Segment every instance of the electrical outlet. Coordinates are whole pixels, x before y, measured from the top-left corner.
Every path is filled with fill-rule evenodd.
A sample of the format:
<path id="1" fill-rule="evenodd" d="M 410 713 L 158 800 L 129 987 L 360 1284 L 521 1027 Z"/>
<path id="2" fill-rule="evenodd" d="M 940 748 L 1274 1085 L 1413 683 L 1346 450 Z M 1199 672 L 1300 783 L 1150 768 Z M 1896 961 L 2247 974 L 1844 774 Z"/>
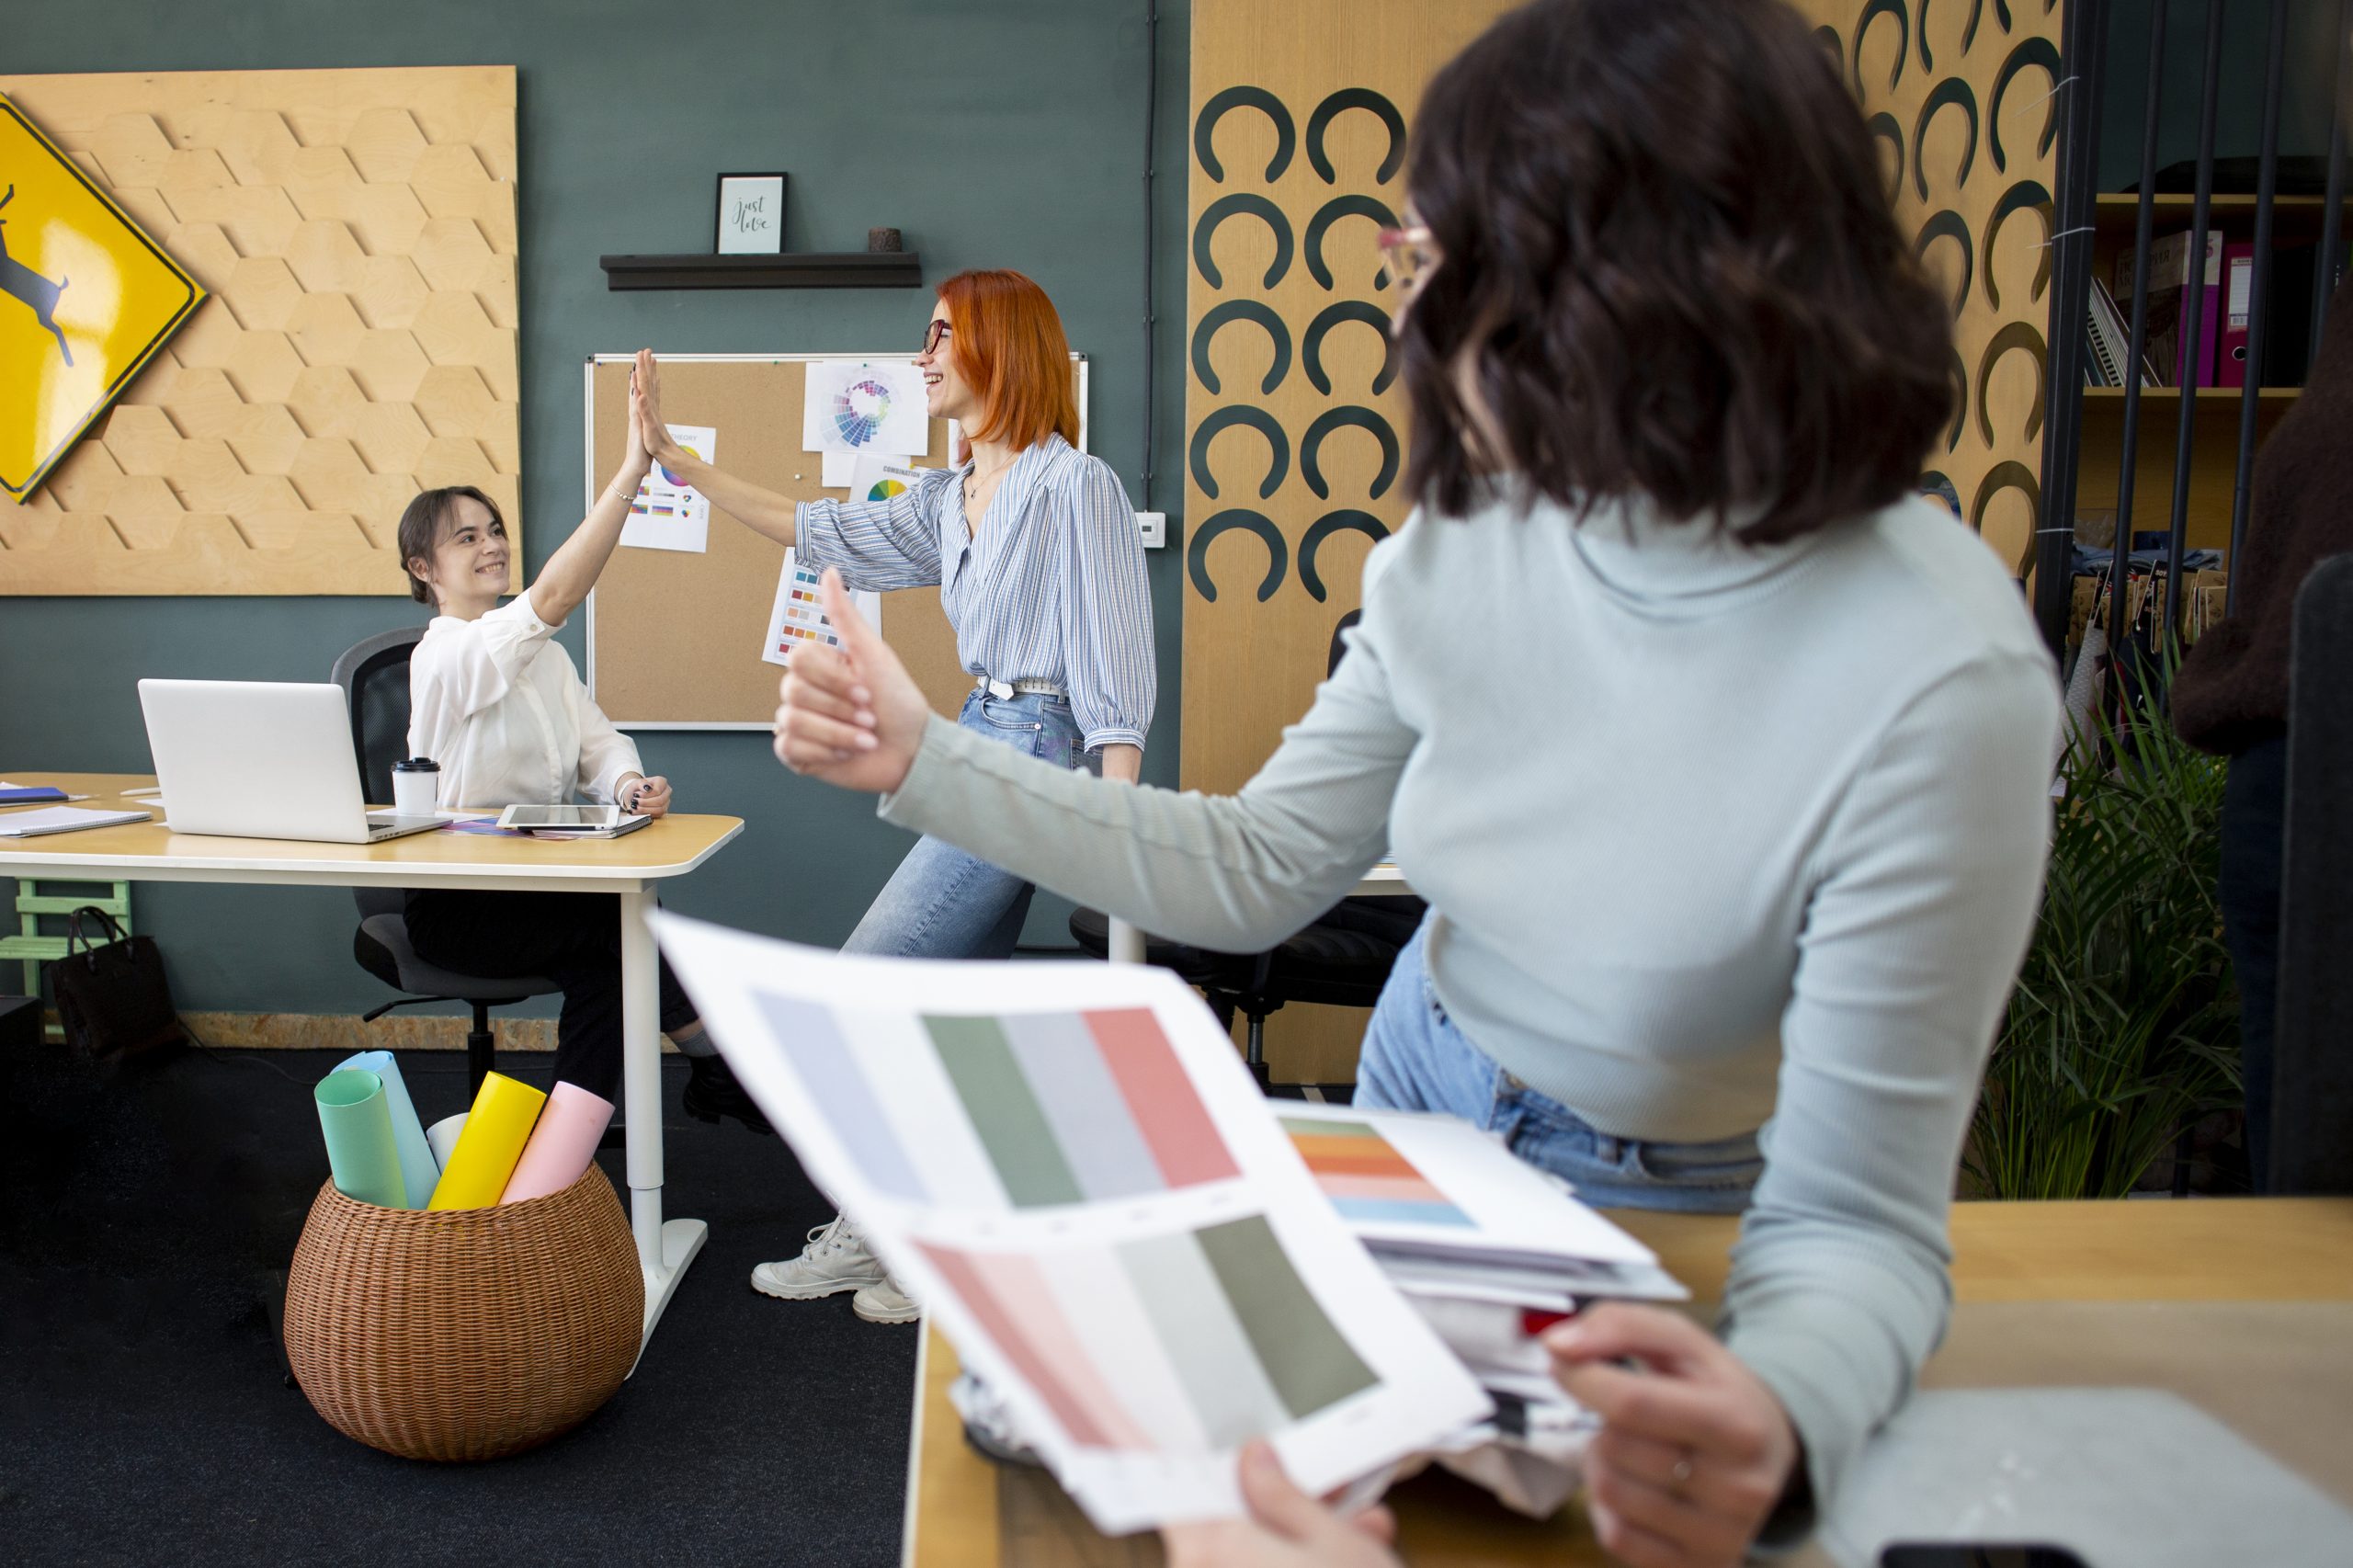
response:
<path id="1" fill-rule="evenodd" d="M 1138 512 L 1136 516 L 1144 547 L 1150 549 L 1164 548 L 1166 541 L 1166 515 L 1160 512 Z"/>

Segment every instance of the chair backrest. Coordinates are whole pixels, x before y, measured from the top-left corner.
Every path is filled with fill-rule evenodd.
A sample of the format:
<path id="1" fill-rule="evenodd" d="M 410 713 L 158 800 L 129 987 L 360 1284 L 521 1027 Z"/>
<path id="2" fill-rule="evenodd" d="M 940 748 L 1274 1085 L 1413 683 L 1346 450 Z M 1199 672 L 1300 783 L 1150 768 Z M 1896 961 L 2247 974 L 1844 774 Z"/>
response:
<path id="1" fill-rule="evenodd" d="M 426 628 L 417 626 L 381 633 L 353 645 L 335 661 L 331 677 L 344 691 L 350 714 L 352 737 L 366 799 L 376 803 L 392 801 L 392 764 L 406 756 L 410 710 L 409 660 Z"/>
<path id="2" fill-rule="evenodd" d="M 2353 820 L 2345 804 L 2353 795 L 2353 714 L 2346 697 L 2353 687 L 2353 555 L 2337 555 L 2316 564 L 2299 589 L 2293 609 L 2276 1017 L 2268 1191 L 2278 1196 L 2353 1193 L 2353 1054 L 2345 1045 L 2353 1033 L 2353 981 L 2348 981 L 2344 955 L 2353 949 Z"/>
<path id="3" fill-rule="evenodd" d="M 1327 665 L 1327 679 L 1336 673 L 1347 651 L 1347 645 L 1343 634 L 1360 621 L 1362 612 L 1360 608 L 1351 610 L 1343 616 L 1336 627 L 1330 644 Z"/>

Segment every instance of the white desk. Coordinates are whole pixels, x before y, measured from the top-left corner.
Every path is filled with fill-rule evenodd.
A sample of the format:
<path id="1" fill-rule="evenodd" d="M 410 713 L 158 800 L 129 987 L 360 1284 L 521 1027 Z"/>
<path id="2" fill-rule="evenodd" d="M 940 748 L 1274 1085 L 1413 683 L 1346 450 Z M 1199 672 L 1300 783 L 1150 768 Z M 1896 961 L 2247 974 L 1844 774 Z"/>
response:
<path id="1" fill-rule="evenodd" d="M 676 814 L 619 839 L 540 842 L 441 832 L 417 835 L 374 845 L 342 845 L 174 834 L 157 821 L 22 839 L 0 838 L 0 875 L 28 880 L 167 881 L 555 892 L 617 894 L 621 923 L 624 1116 L 632 1228 L 645 1278 L 645 1335 L 650 1336 L 679 1279 L 707 1237 L 704 1221 L 662 1216 L 663 1164 L 656 954 L 645 915 L 659 882 L 694 870 L 743 829 L 740 818 Z M 83 804 L 93 809 L 152 809 L 151 801 L 122 798 L 121 790 L 153 785 L 149 777 L 0 770 L 0 776 L 23 784 L 49 784 L 92 798 Z"/>
<path id="2" fill-rule="evenodd" d="M 1346 896 L 1400 896 L 1414 892 L 1396 864 L 1384 860 L 1371 867 Z M 1114 916 L 1108 920 L 1108 958 L 1111 962 L 1144 962 L 1145 944 L 1143 934 L 1131 924 Z"/>

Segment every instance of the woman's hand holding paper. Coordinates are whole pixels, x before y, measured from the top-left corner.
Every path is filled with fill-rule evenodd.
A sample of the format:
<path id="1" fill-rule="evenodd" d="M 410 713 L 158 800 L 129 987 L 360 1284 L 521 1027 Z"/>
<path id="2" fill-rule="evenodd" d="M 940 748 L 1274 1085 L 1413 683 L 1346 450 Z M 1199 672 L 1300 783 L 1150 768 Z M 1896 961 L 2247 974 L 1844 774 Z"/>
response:
<path id="1" fill-rule="evenodd" d="M 930 711 L 921 692 L 893 651 L 858 614 L 835 569 L 825 569 L 820 590 L 826 617 L 843 642 L 842 651 L 811 645 L 794 651 L 784 679 L 774 730 L 776 756 L 788 768 L 847 789 L 877 792 L 894 791 L 904 781 L 918 749 Z"/>
<path id="2" fill-rule="evenodd" d="M 1289 1479 L 1270 1447 L 1256 1442 L 1244 1450 L 1238 1466 L 1242 1494 L 1249 1512 L 1246 1517 L 1169 1527 L 1162 1531 L 1169 1568 L 1398 1568 L 1398 1560 L 1390 1549 L 1396 1527 L 1387 1508 L 1374 1507 L 1346 1517 L 1300 1491 Z"/>
<path id="3" fill-rule="evenodd" d="M 1545 1333 L 1556 1377 L 1567 1392 L 1604 1420 L 1585 1458 L 1588 1504 L 1597 1539 L 1614 1556 L 1640 1568 L 1731 1568 L 1745 1560 L 1749 1545 L 1781 1496 L 1801 1459 L 1795 1430 L 1773 1392 L 1713 1335 L 1678 1313 L 1654 1308 L 1610 1302 Z M 1629 1358 L 1642 1365 L 1638 1372 L 1620 1365 Z"/>

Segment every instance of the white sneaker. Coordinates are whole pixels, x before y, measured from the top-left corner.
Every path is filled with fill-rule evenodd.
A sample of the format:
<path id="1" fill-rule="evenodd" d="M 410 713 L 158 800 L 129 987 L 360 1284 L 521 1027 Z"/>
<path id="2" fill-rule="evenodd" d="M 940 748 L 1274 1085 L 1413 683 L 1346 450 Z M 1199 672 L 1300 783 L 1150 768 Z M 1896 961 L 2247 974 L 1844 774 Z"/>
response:
<path id="1" fill-rule="evenodd" d="M 905 1293 L 895 1279 L 886 1276 L 881 1282 L 859 1289 L 852 1298 L 852 1310 L 858 1318 L 870 1323 L 887 1324 L 918 1322 L 922 1314 L 920 1305 Z"/>
<path id="2" fill-rule="evenodd" d="M 888 1272 L 863 1243 L 846 1214 L 809 1233 L 808 1244 L 798 1258 L 758 1264 L 749 1277 L 754 1289 L 768 1296 L 790 1300 L 814 1300 L 844 1291 L 860 1291 L 888 1283 Z"/>

